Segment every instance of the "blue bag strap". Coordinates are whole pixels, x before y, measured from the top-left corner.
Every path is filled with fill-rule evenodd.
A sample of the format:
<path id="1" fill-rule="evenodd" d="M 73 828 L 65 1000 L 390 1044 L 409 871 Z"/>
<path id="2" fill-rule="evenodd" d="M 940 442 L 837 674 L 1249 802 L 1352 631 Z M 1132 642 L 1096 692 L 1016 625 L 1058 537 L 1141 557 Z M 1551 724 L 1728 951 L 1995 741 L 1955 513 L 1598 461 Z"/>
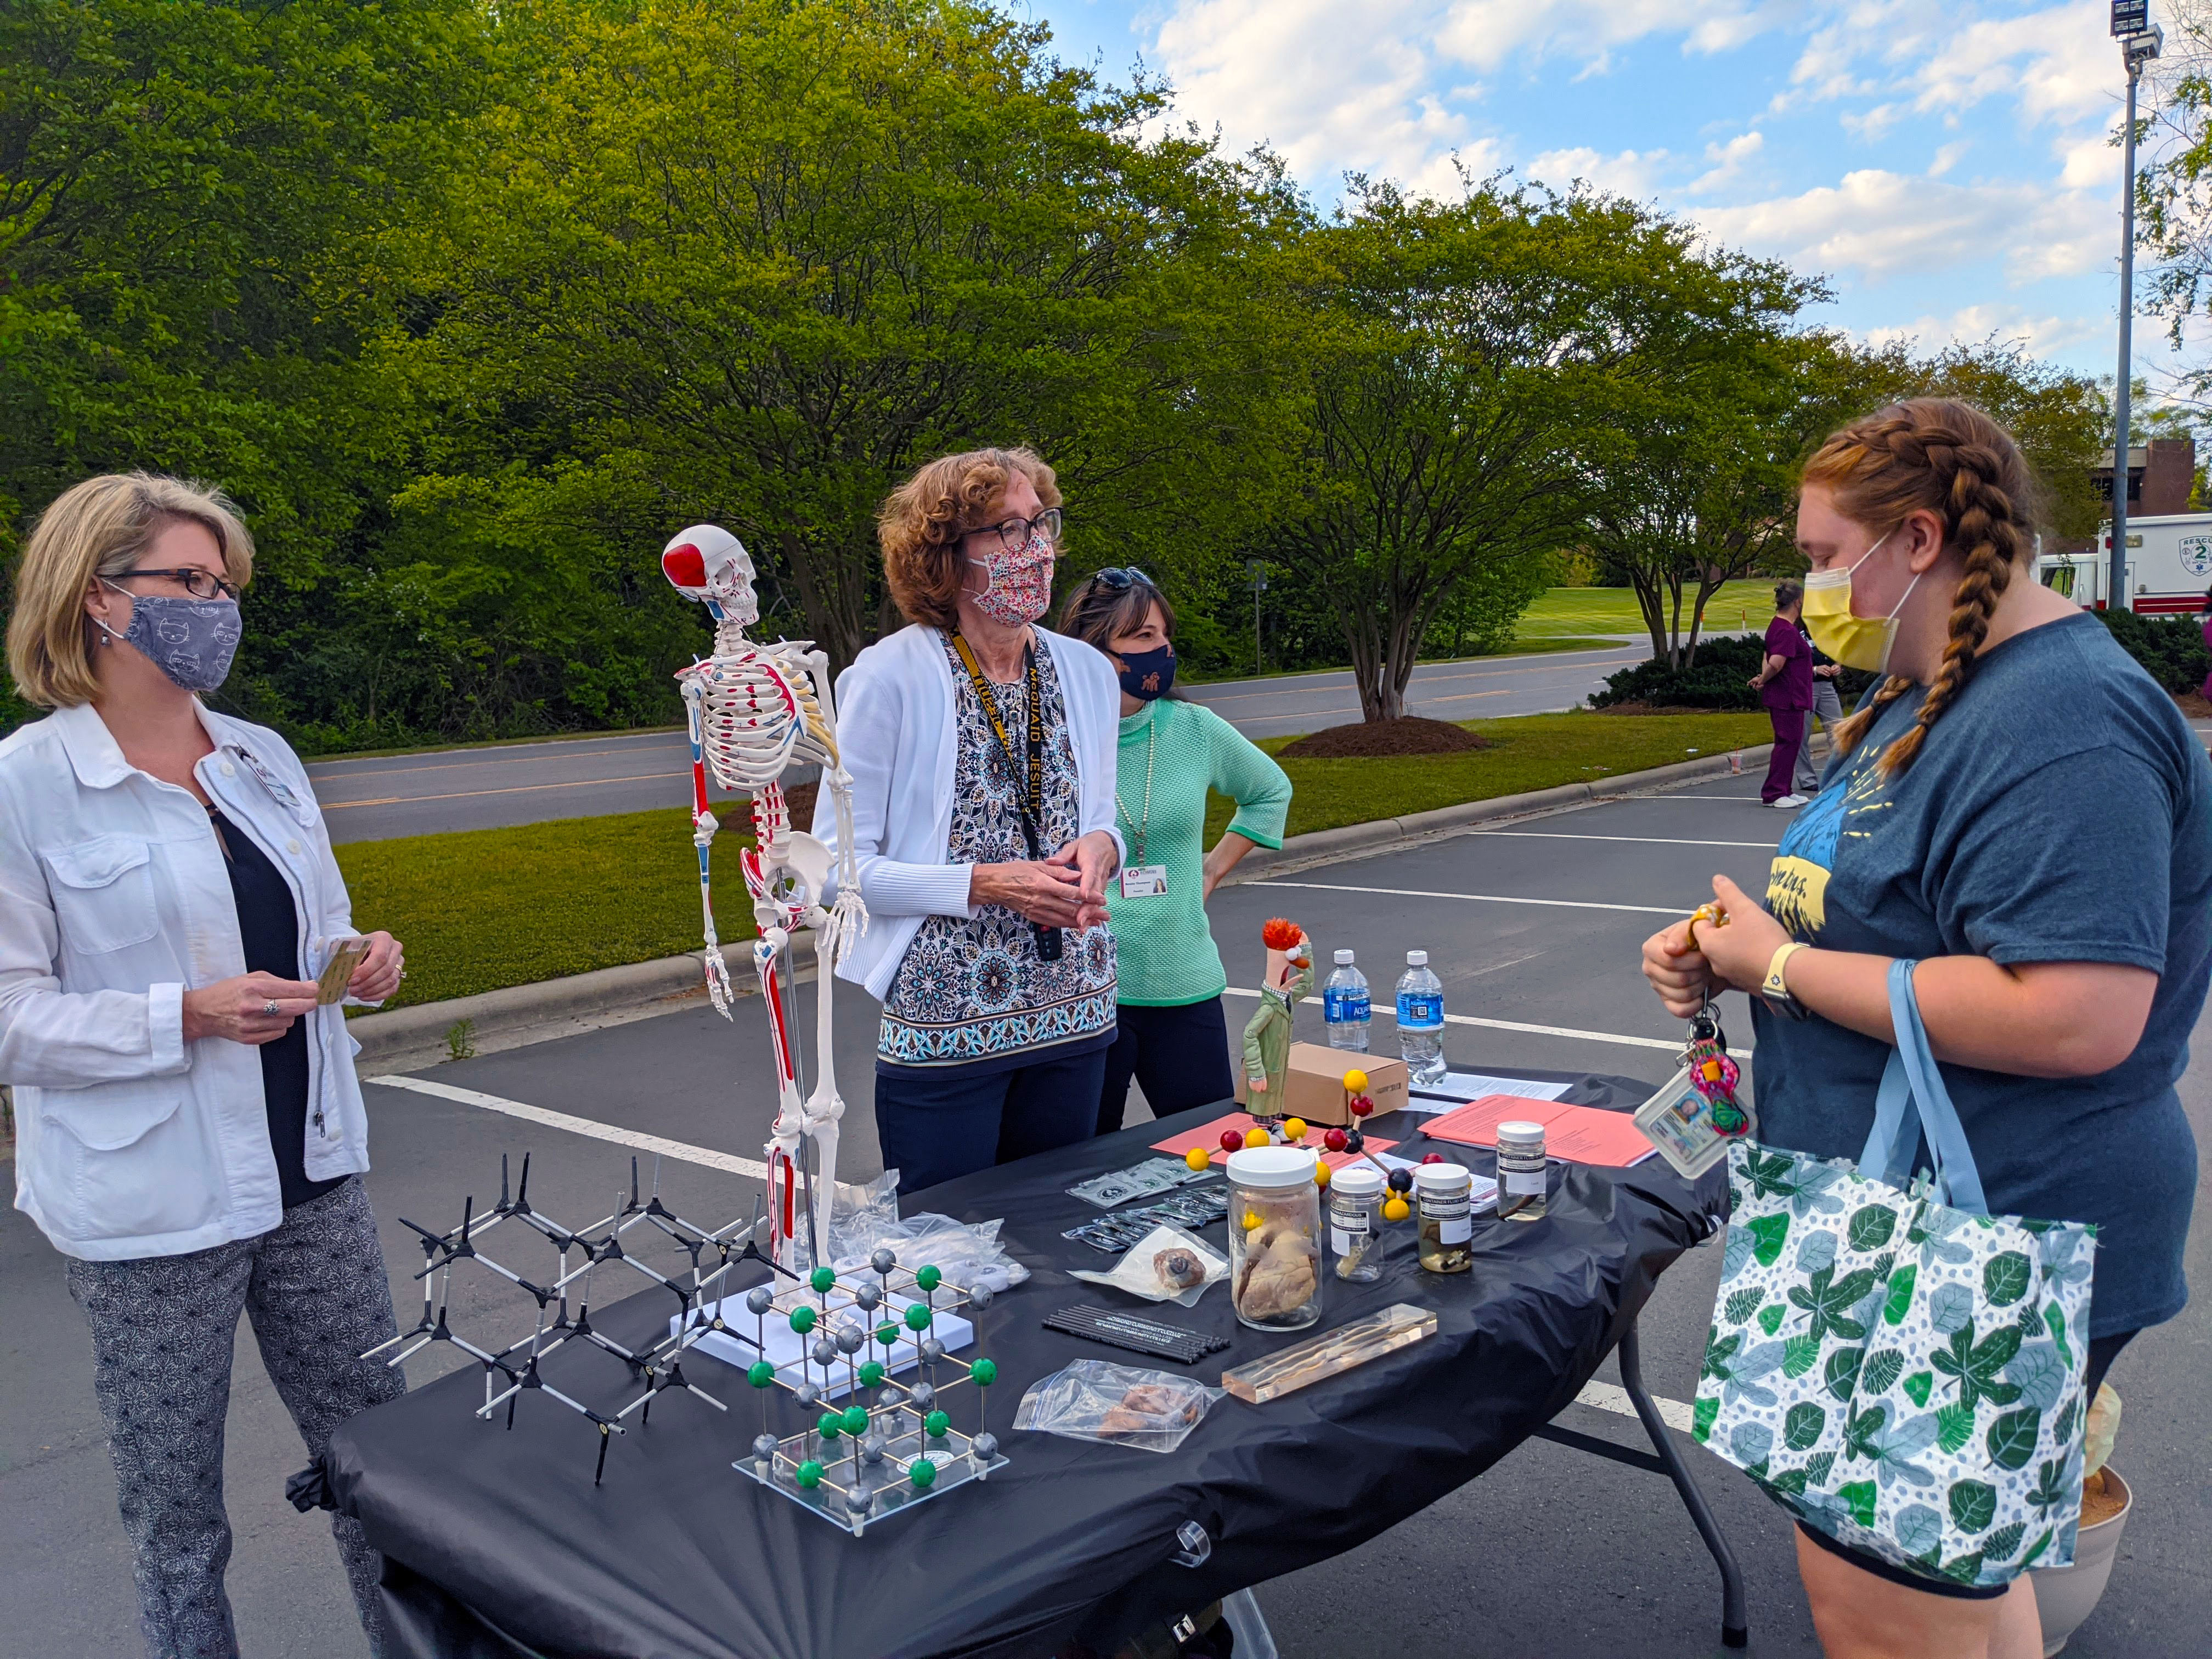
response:
<path id="1" fill-rule="evenodd" d="M 1930 1051 L 1911 978 L 1917 962 L 1900 958 L 1891 964 L 1888 990 L 1897 1045 L 1887 1066 L 1877 1096 L 1875 1120 L 1860 1160 L 1861 1176 L 1902 1187 L 1918 1136 L 1925 1132 L 1939 1191 L 1950 1206 L 1977 1214 L 1988 1214 L 1986 1200 L 1971 1149 Z"/>

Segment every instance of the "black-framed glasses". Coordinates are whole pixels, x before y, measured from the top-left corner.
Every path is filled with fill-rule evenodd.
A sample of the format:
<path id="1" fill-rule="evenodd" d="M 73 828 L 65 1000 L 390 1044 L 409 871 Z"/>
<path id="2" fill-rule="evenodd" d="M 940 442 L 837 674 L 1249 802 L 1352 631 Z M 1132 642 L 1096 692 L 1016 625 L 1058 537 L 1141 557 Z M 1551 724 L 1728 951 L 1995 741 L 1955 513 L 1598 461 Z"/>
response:
<path id="1" fill-rule="evenodd" d="M 1059 542 L 1063 521 L 1060 508 L 1045 508 L 1032 519 L 1012 518 L 997 524 L 980 526 L 964 533 L 973 535 L 995 533 L 1003 550 L 1009 553 L 1019 552 L 1028 544 L 1033 534 L 1040 534 L 1048 542 L 1055 544 Z"/>
<path id="2" fill-rule="evenodd" d="M 240 586 L 201 568 L 179 568 L 167 569 L 138 568 L 120 573 L 115 577 L 102 579 L 113 582 L 133 578 L 163 578 L 177 581 L 192 599 L 202 600 L 213 600 L 219 597 L 237 600 L 241 592 Z"/>
<path id="3" fill-rule="evenodd" d="M 1101 569 L 1090 579 L 1090 586 L 1103 587 L 1111 592 L 1124 592 L 1139 585 L 1158 588 L 1156 584 L 1147 574 L 1134 567 L 1117 567 Z"/>

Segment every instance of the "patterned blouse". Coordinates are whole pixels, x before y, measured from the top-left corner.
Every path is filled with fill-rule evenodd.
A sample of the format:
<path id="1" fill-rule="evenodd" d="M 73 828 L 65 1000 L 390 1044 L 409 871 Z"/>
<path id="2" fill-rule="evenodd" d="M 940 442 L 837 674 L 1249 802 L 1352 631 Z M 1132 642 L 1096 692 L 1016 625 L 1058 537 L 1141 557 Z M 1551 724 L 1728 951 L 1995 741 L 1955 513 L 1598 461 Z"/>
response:
<path id="1" fill-rule="evenodd" d="M 1040 960 L 1032 923 L 1009 908 L 986 904 L 975 917 L 929 915 L 905 953 L 884 1001 L 879 1037 L 879 1064 L 937 1066 L 987 1061 L 1002 1064 L 1029 1052 L 1109 1036 L 1116 1024 L 1115 945 L 1106 926 L 1063 933 L 1064 952 L 1056 963 Z M 1018 766 L 1010 766 L 963 665 L 947 638 L 942 642 L 954 684 L 958 738 L 947 862 L 957 865 L 1019 861 L 1030 858 L 1019 815 L 1026 795 L 1027 677 L 990 686 Z M 1040 640 L 1036 657 L 1045 742 L 1042 853 L 1049 854 L 1074 839 L 1078 823 L 1078 778 L 1063 696 L 1048 648 Z"/>

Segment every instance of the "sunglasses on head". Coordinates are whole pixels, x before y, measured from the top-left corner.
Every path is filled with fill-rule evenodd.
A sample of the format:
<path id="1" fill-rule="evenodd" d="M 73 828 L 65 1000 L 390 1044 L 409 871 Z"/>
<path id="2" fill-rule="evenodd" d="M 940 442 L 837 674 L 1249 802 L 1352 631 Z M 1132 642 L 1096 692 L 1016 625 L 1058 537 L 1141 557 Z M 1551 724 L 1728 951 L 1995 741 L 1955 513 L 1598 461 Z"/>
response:
<path id="1" fill-rule="evenodd" d="M 1102 569 L 1091 579 L 1091 586 L 1103 587 L 1111 592 L 1124 592 L 1138 585 L 1158 586 L 1146 574 L 1133 567 L 1121 567 Z"/>

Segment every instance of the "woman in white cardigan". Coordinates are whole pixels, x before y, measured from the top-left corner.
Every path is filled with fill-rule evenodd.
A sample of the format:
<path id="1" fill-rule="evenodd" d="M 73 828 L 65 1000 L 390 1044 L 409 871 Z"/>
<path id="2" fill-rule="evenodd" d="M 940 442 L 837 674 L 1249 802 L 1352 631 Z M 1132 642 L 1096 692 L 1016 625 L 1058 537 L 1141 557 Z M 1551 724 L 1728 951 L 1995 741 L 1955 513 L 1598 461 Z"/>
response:
<path id="1" fill-rule="evenodd" d="M 992 449 L 945 457 L 926 466 L 887 500 L 878 522 L 888 586 L 910 626 L 864 650 L 837 682 L 841 757 L 854 781 L 854 852 L 872 925 L 839 969 L 883 1002 L 875 1104 L 884 1161 L 908 1190 L 1088 1138 L 1115 1017 L 1115 953 L 1106 922 L 1104 886 L 1121 859 L 1112 799 L 1120 694 L 1113 665 L 1092 647 L 1032 626 L 1047 607 L 1060 524 L 1053 471 L 1030 451 Z M 815 834 L 834 841 L 835 820 L 825 803 L 817 810 Z"/>

